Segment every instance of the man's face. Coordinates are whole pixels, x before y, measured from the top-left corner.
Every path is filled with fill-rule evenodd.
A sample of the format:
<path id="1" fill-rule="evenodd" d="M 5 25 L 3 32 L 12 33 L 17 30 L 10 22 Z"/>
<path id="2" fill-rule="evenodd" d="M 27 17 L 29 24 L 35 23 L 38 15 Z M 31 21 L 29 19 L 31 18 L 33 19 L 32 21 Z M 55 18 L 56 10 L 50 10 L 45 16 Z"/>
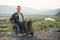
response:
<path id="1" fill-rule="evenodd" d="M 17 7 L 17 12 L 20 12 L 21 11 L 21 7 Z"/>

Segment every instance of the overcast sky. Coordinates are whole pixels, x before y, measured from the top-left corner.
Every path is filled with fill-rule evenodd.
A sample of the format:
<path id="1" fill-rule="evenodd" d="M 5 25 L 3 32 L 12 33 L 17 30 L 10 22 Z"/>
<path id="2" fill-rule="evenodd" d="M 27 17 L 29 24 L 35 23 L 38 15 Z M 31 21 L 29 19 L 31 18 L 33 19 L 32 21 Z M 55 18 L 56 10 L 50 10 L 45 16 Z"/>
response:
<path id="1" fill-rule="evenodd" d="M 14 6 L 21 5 L 23 7 L 29 7 L 35 9 L 53 9 L 60 8 L 60 0 L 0 0 L 0 5 L 5 5 Z"/>

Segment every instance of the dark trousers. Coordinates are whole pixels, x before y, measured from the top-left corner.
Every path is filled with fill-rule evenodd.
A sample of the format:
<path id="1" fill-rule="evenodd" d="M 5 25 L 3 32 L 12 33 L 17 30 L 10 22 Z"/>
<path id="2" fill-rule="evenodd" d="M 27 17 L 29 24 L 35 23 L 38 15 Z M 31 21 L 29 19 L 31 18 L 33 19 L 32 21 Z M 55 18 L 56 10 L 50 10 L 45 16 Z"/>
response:
<path id="1" fill-rule="evenodd" d="M 24 22 L 20 22 L 17 24 L 19 27 L 19 33 L 26 33 L 27 31 L 27 25 L 26 21 L 22 21 Z"/>
<path id="2" fill-rule="evenodd" d="M 15 32 L 16 34 L 20 33 L 24 33 L 29 32 L 32 30 L 32 22 L 30 21 L 27 22 L 25 21 L 21 22 L 19 22 L 16 24 L 18 25 L 14 27 Z"/>

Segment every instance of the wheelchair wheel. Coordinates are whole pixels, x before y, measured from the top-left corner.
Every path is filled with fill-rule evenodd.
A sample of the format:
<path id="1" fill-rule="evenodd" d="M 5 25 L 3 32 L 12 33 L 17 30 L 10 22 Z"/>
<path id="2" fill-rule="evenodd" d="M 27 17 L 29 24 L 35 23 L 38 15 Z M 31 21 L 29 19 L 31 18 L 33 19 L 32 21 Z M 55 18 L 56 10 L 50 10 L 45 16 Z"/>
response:
<path id="1" fill-rule="evenodd" d="M 14 33 L 17 34 L 19 34 L 19 26 L 17 24 L 14 29 L 13 27 L 14 31 Z"/>

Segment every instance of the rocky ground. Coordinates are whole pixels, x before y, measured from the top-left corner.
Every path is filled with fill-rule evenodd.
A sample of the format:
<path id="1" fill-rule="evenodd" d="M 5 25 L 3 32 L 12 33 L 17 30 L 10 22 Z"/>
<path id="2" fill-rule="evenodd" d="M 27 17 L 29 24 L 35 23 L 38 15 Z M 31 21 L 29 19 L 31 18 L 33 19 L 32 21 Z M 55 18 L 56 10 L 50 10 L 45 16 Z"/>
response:
<path id="1" fill-rule="evenodd" d="M 15 37 L 11 35 L 6 34 L 2 35 L 0 35 L 0 40 L 60 40 L 60 29 L 53 29 L 55 30 L 50 30 L 46 32 L 34 32 L 34 37 L 27 36 L 21 37 L 19 37 L 15 36 Z"/>

